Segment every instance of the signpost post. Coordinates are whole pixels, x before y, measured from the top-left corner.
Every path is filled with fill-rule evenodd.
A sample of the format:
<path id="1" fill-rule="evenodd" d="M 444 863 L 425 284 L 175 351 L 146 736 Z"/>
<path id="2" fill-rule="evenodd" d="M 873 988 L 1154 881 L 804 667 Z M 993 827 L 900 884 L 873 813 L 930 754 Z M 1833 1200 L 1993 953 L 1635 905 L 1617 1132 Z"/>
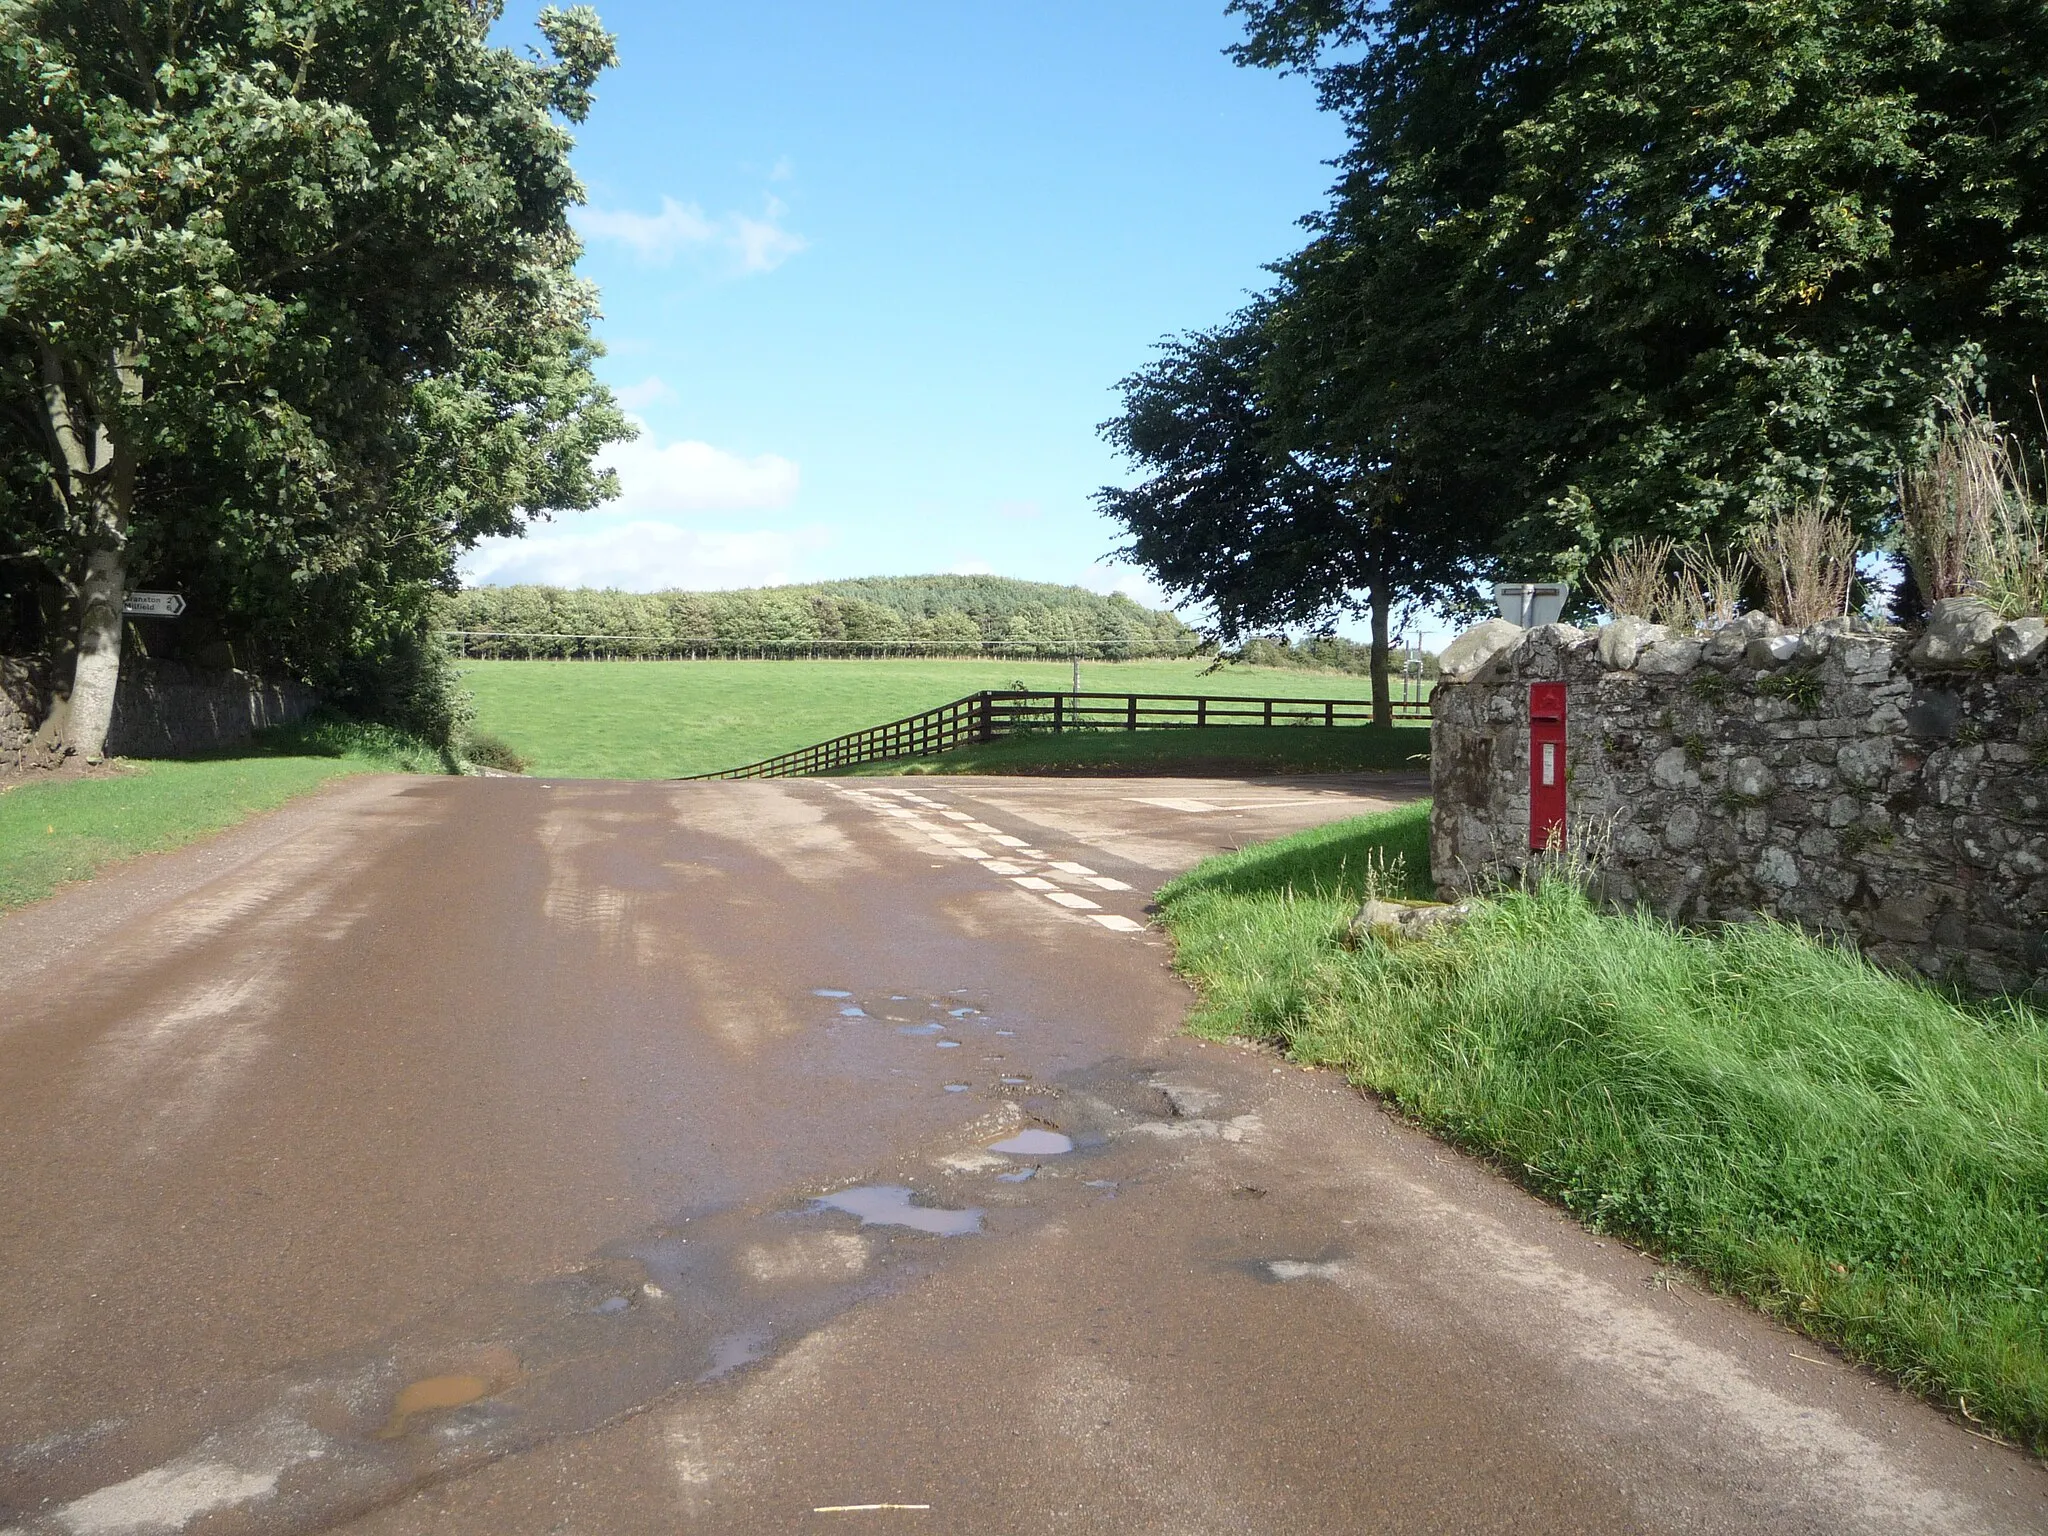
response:
<path id="1" fill-rule="evenodd" d="M 185 596 L 177 593 L 133 591 L 128 594 L 124 602 L 123 613 L 128 617 L 176 618 L 182 615 L 187 606 Z"/>

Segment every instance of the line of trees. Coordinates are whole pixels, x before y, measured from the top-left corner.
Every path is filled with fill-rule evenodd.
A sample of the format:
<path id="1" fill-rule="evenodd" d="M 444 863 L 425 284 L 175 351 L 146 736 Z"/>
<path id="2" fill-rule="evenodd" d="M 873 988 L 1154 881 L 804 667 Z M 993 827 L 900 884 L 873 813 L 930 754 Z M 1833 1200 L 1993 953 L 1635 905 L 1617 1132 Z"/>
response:
<path id="1" fill-rule="evenodd" d="M 289 0 L 200 6 L 180 0 L 0 0 L 0 615 L 17 638 L 52 653 L 62 697 L 46 730 L 87 757 L 101 752 L 122 655 L 124 593 L 139 584 L 177 587 L 193 604 L 185 633 L 310 680 L 367 711 L 445 738 L 454 700 L 431 632 L 435 598 L 455 587 L 454 559 L 482 536 L 518 533 L 542 510 L 590 508 L 615 490 L 592 457 L 631 429 L 593 373 L 595 292 L 572 272 L 579 248 L 566 216 L 582 195 L 567 154 L 614 44 L 587 7 L 540 12 L 544 55 L 490 45 L 499 0 Z"/>
<path id="2" fill-rule="evenodd" d="M 438 610 L 441 627 L 474 635 L 526 638 L 470 638 L 462 647 L 471 655 L 522 658 L 587 654 L 662 654 L 687 651 L 692 642 L 715 641 L 727 646 L 790 646 L 822 642 L 881 647 L 912 644 L 967 650 L 994 643 L 1130 654 L 1188 653 L 1199 643 L 1194 631 L 1172 614 L 1152 611 L 1121 595 L 1102 595 L 1081 588 L 980 576 L 864 579 L 740 591 L 639 593 L 526 585 L 469 589 L 446 598 Z M 590 645 L 604 636 L 638 644 Z"/>
<path id="3" fill-rule="evenodd" d="M 1487 578 L 1573 578 L 1631 536 L 1732 545 L 1779 513 L 1821 497 L 1850 519 L 1866 549 L 1895 540 L 1899 484 L 1941 437 L 1949 400 L 1974 397 L 1996 420 L 2024 420 L 2048 335 L 2047 12 L 1994 0 L 1787 0 L 1233 0 L 1247 27 L 1239 62 L 1308 75 L 1349 136 L 1328 203 L 1306 220 L 1308 243 L 1275 266 L 1273 286 L 1223 325 L 1175 338 L 1122 385 L 1122 409 L 1104 432 L 1144 476 L 1099 498 L 1130 535 L 1126 553 L 1169 589 L 1207 603 L 1222 637 L 1367 613 L 1374 637 L 1375 699 L 1386 698 L 1386 632 L 1404 608 L 1474 609 Z"/>

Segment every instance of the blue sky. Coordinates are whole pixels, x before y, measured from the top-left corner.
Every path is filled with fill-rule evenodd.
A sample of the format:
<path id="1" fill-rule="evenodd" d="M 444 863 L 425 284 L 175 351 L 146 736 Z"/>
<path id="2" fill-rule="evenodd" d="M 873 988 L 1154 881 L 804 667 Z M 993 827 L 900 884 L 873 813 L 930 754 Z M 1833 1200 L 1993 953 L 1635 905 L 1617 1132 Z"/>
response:
<path id="1" fill-rule="evenodd" d="M 861 575 L 973 570 L 1153 595 L 1137 573 L 1103 563 L 1118 535 L 1091 507 L 1094 489 L 1126 474 L 1094 432 L 1114 408 L 1113 387 L 1164 334 L 1220 322 L 1300 238 L 1295 221 L 1321 201 L 1342 136 L 1302 81 L 1234 67 L 1221 53 L 1238 33 L 1220 0 L 1044 0 L 1000 6 L 968 0 L 777 0 L 746 6 L 616 0 L 598 6 L 622 53 L 580 135 L 575 162 L 589 192 L 582 269 L 603 291 L 604 376 L 646 430 L 614 455 L 626 493 L 603 512 L 564 516 L 466 559 L 471 581 L 712 588 Z M 505 42 L 529 41 L 538 4 L 514 4 L 499 31 Z"/>

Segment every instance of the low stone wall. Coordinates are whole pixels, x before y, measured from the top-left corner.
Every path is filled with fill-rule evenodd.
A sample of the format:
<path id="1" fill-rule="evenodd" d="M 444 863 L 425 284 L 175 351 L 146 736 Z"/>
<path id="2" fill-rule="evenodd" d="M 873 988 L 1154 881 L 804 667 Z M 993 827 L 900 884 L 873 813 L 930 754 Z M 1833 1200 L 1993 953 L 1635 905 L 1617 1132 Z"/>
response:
<path id="1" fill-rule="evenodd" d="M 49 692 L 48 668 L 40 659 L 0 657 L 0 772 L 16 772 L 35 767 L 48 766 L 47 755 L 37 750 L 34 735 L 48 712 Z"/>
<path id="2" fill-rule="evenodd" d="M 1559 625 L 1524 632 L 1493 623 L 1454 641 L 1433 699 L 1432 875 L 1447 896 L 1520 879 L 1542 855 L 1530 851 L 1529 684 L 1567 684 L 1566 794 L 1570 842 L 1590 859 L 1596 893 L 1690 925 L 1772 916 L 1850 939 L 1875 959 L 1980 991 L 2048 990 L 2048 626 L 2038 619 L 2007 626 L 1969 600 L 1953 600 L 1920 639 L 1844 618 L 1792 635 L 1758 614 L 1707 634 L 1679 635 L 1627 618 L 1594 633 Z"/>
<path id="3" fill-rule="evenodd" d="M 188 755 L 243 741 L 258 730 L 299 721 L 320 703 L 317 691 L 297 682 L 270 682 L 243 672 L 202 670 L 174 662 L 129 658 L 123 665 L 107 747 L 109 755 L 143 757 Z"/>
<path id="4" fill-rule="evenodd" d="M 147 757 L 189 755 L 233 744 L 261 729 L 301 720 L 318 705 L 318 692 L 296 682 L 271 682 L 240 672 L 196 669 L 179 663 L 132 656 L 124 659 L 107 746 L 109 755 Z M 32 739 L 50 708 L 50 681 L 46 665 L 37 659 L 0 658 L 0 772 L 51 765 L 38 758 Z"/>

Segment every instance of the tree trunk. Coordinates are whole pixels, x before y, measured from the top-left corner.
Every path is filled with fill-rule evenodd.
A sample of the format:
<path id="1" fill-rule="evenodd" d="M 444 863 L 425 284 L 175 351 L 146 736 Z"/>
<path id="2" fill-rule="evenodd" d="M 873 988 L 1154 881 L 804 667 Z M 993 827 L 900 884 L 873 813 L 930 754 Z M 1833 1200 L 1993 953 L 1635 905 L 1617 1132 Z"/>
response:
<path id="1" fill-rule="evenodd" d="M 66 746 L 90 760 L 102 758 L 111 723 L 121 667 L 126 587 L 126 560 L 121 548 L 98 549 L 90 553 L 81 592 L 82 611 L 75 667 L 64 734 Z"/>
<path id="2" fill-rule="evenodd" d="M 64 749 L 94 761 L 103 756 L 120 675 L 127 576 L 126 549 L 136 477 L 136 457 L 129 433 L 108 419 L 106 412 L 80 408 L 91 396 L 81 389 L 74 404 L 72 384 L 75 373 L 47 342 L 38 348 L 45 417 L 55 451 L 52 462 L 66 501 L 85 526 L 87 551 L 85 575 L 78 589 L 79 628 L 73 676 L 61 730 Z M 140 405 L 142 391 L 137 344 L 117 348 L 110 360 L 113 382 L 125 407 Z"/>
<path id="3" fill-rule="evenodd" d="M 1394 718 L 1389 674 L 1390 666 L 1389 628 L 1391 604 L 1386 582 L 1381 578 L 1368 588 L 1371 628 L 1370 670 L 1372 690 L 1373 724 L 1383 727 L 1392 726 Z"/>

